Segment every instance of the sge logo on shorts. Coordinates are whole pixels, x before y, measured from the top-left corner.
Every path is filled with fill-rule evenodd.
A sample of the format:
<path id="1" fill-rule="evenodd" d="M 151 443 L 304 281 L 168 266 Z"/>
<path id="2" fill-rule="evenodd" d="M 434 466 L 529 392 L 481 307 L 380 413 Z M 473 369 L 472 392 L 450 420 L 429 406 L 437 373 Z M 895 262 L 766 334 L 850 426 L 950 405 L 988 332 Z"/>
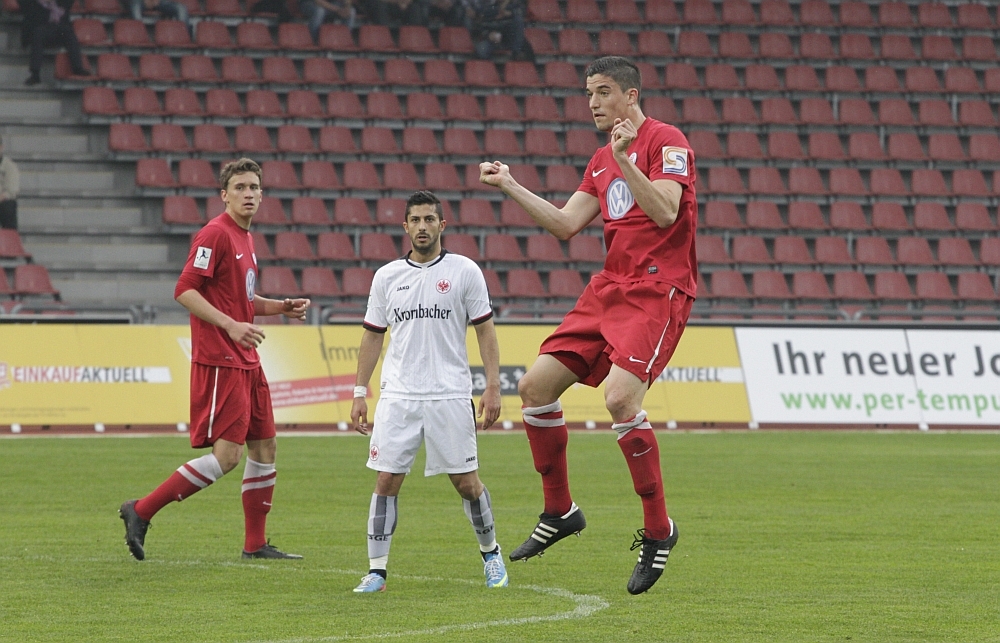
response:
<path id="1" fill-rule="evenodd" d="M 370 448 L 370 461 L 377 461 L 379 455 L 379 451 L 377 446 L 373 445 Z"/>

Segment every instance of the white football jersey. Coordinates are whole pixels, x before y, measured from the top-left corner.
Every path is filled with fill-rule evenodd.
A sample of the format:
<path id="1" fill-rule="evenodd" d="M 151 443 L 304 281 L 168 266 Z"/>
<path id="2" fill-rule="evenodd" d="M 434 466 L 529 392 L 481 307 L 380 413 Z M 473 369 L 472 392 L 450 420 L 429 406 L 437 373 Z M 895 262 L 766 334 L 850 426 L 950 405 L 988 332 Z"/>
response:
<path id="1" fill-rule="evenodd" d="M 492 308 L 482 270 L 471 259 L 443 250 L 439 257 L 425 265 L 412 262 L 407 256 L 388 263 L 376 272 L 371 288 L 364 325 L 367 330 L 382 333 L 391 328 L 390 339 L 382 365 L 380 392 L 381 397 L 407 399 L 439 399 L 472 398 L 472 384 L 466 344 L 468 322 L 479 324 L 492 318 Z"/>

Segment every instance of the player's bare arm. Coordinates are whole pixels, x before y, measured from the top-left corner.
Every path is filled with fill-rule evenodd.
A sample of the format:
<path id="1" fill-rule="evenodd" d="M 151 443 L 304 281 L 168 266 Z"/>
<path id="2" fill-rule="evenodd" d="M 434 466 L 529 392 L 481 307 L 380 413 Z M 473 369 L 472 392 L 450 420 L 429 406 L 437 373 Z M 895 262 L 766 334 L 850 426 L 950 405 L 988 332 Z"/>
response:
<path id="1" fill-rule="evenodd" d="M 611 133 L 612 150 L 615 159 L 621 169 L 626 182 L 643 212 L 661 228 L 665 228 L 673 224 L 678 214 L 683 188 L 679 183 L 668 179 L 650 181 L 629 158 L 627 152 L 628 147 L 637 135 L 637 129 L 630 119 L 617 119 Z"/>
<path id="2" fill-rule="evenodd" d="M 542 227 L 561 240 L 567 240 L 585 228 L 600 212 L 600 205 L 597 197 L 581 192 L 576 192 L 562 209 L 558 208 L 520 185 L 511 175 L 508 166 L 499 161 L 481 163 L 480 168 L 481 172 L 480 181 L 485 184 L 500 188 L 505 194 L 513 199 Z"/>
<path id="3" fill-rule="evenodd" d="M 275 300 L 266 298 L 256 295 L 254 298 L 254 311 L 256 316 L 267 316 L 280 314 L 292 319 L 304 319 L 307 311 L 311 304 L 311 300 L 304 298 L 286 298 L 282 300 Z"/>
<path id="4" fill-rule="evenodd" d="M 490 319 L 475 326 L 480 351 L 480 355 L 483 362 L 487 381 L 485 390 L 482 395 L 478 409 L 478 417 L 482 419 L 481 429 L 485 430 L 494 424 L 500 415 L 501 405 L 501 395 L 499 373 L 499 347 L 493 320 Z"/>
<path id="5" fill-rule="evenodd" d="M 256 348 L 266 338 L 263 330 L 258 326 L 243 322 L 238 322 L 219 310 L 209 302 L 196 290 L 190 289 L 177 296 L 176 300 L 192 314 L 201 319 L 226 331 L 232 340 L 245 348 Z"/>
<path id="6" fill-rule="evenodd" d="M 363 334 L 359 350 L 358 365 L 355 386 L 367 388 L 381 354 L 384 340 L 384 334 L 365 330 Z M 352 404 L 351 417 L 354 430 L 367 436 L 370 432 L 370 427 L 368 421 L 368 409 L 366 397 L 355 397 Z"/>

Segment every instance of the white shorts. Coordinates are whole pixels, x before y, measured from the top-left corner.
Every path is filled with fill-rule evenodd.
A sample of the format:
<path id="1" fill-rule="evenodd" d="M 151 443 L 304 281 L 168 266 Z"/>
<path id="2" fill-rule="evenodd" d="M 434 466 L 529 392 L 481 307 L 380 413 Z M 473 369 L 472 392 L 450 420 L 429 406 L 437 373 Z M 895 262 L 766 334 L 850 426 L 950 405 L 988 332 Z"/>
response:
<path id="1" fill-rule="evenodd" d="M 478 469 L 475 410 L 471 399 L 417 400 L 382 398 L 378 401 L 375 411 L 367 466 L 372 469 L 392 473 L 409 473 L 421 442 L 426 441 L 425 476 L 467 473 Z"/>

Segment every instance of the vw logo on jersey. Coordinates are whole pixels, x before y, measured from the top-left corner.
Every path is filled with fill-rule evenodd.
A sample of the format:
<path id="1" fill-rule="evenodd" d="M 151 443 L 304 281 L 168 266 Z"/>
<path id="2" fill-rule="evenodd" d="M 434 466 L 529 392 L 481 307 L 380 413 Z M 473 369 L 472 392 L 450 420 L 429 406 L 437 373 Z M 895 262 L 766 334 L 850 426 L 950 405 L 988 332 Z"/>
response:
<path id="1" fill-rule="evenodd" d="M 253 301 L 254 297 L 256 278 L 256 274 L 254 270 L 251 269 L 246 272 L 246 293 L 249 301 Z"/>
<path id="2" fill-rule="evenodd" d="M 611 219 L 615 220 L 623 218 L 626 214 L 633 206 L 635 202 L 634 197 L 628 185 L 624 179 L 620 178 L 616 178 L 608 188 L 606 197 L 608 214 Z"/>
<path id="3" fill-rule="evenodd" d="M 451 287 L 450 281 L 446 279 L 442 279 L 437 282 L 436 287 L 437 291 L 442 294 L 445 294 L 450 291 Z"/>

